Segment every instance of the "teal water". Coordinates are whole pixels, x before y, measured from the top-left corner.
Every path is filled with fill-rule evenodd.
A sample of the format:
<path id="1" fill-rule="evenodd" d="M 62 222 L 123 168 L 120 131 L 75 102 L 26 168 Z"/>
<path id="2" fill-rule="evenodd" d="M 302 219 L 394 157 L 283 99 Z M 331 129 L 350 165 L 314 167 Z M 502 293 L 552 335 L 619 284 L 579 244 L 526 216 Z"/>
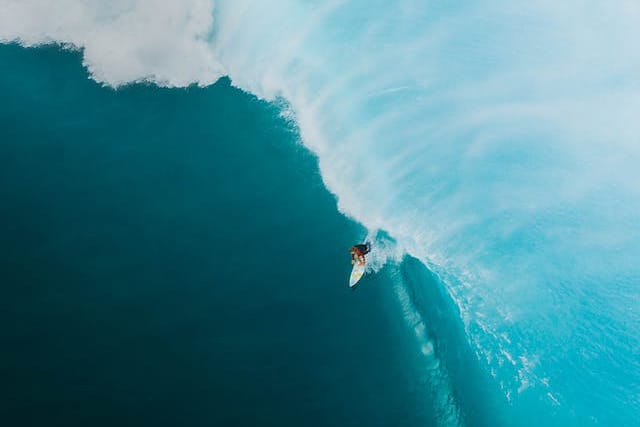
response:
<path id="1" fill-rule="evenodd" d="M 504 2 L 341 0 L 182 0 L 61 0 L 44 5 L 41 0 L 0 1 L 0 43 L 32 47 L 54 42 L 75 47 L 76 55 L 45 49 L 31 56 L 12 46 L 0 56 L 3 167 L 0 171 L 6 202 L 2 208 L 8 273 L 1 278 L 39 274 L 48 281 L 59 276 L 32 265 L 66 266 L 64 271 L 119 270 L 127 292 L 135 272 L 150 290 L 161 286 L 142 274 L 151 262 L 161 263 L 167 284 L 211 268 L 210 276 L 252 280 L 252 292 L 219 310 L 235 315 L 239 304 L 271 304 L 268 291 L 286 298 L 286 282 L 300 288 L 298 273 L 289 281 L 278 272 L 279 286 L 257 269 L 291 264 L 310 245 L 323 273 L 305 275 L 305 280 L 336 276 L 316 288 L 336 293 L 336 299 L 315 295 L 303 314 L 318 313 L 318 323 L 334 325 L 316 335 L 309 367 L 327 394 L 370 395 L 363 408 L 332 410 L 323 393 L 295 395 L 309 408 L 316 404 L 327 411 L 300 410 L 306 421 L 321 412 L 337 424 L 393 421 L 444 426 L 637 426 L 640 415 L 640 165 L 639 2 L 556 1 Z M 319 349 L 358 345 L 363 339 L 389 363 L 364 363 L 340 381 L 362 382 L 345 391 L 327 383 L 336 367 Z M 348 268 L 341 257 L 345 248 L 366 235 L 374 241 L 366 298 L 339 293 Z M 257 241 L 263 249 L 248 273 L 224 258 Z M 282 414 L 286 395 L 294 388 L 282 384 L 263 407 Z M 351 331 L 332 321 L 343 308 L 349 317 L 364 310 Z M 6 325 L 25 324 L 11 313 L 29 306 L 6 299 Z M 61 242 L 77 242 L 75 254 L 92 255 L 93 264 L 79 262 Z M 266 382 L 252 371 L 235 370 L 243 384 Z M 351 232 L 331 232 L 329 218 L 344 222 Z M 256 346 L 267 354 L 283 356 L 270 345 Z M 42 342 L 45 328 L 23 342 Z M 212 198 L 190 198 L 198 187 Z M 295 334 L 282 332 L 288 350 Z M 288 215 L 302 215 L 303 221 L 283 220 Z M 349 224 L 336 210 L 363 225 Z M 179 257 L 192 268 L 176 268 Z M 307 232 L 298 242 L 284 239 Z M 87 78 L 119 91 L 102 89 Z M 196 249 L 196 241 L 214 246 Z M 246 289 L 233 283 L 229 292 Z M 34 360 L 12 353 L 15 360 Z M 33 320 L 40 310 L 22 318 Z"/>
<path id="2" fill-rule="evenodd" d="M 1 373 L 13 391 L 0 409 L 15 424 L 188 424 L 258 424 L 498 426 L 635 426 L 640 413 L 640 183 L 638 52 L 640 6 L 630 3 L 539 2 L 341 1 L 188 0 L 170 4 L 161 0 L 91 1 L 64 0 L 44 9 L 39 0 L 25 0 L 0 6 L 0 217 L 2 350 Z M 370 272 L 357 292 L 346 292 L 346 247 L 366 236 L 374 240 Z M 48 47 L 27 52 L 6 42 L 30 46 L 55 41 L 75 45 L 76 54 Z"/>
<path id="3" fill-rule="evenodd" d="M 217 425 L 317 425 L 422 426 L 435 424 L 436 414 L 427 382 L 419 376 L 416 346 L 392 292 L 393 267 L 365 277 L 356 292 L 346 286 L 350 267 L 347 250 L 351 244 L 364 238 L 366 231 L 337 212 L 335 198 L 324 189 L 315 158 L 299 144 L 297 135 L 275 107 L 235 89 L 225 79 L 208 88 L 164 89 L 140 83 L 112 91 L 88 79 L 78 54 L 50 47 L 32 50 L 0 45 L 0 219 L 0 324 L 0 372 L 4 391 L 0 409 L 3 426 Z"/>

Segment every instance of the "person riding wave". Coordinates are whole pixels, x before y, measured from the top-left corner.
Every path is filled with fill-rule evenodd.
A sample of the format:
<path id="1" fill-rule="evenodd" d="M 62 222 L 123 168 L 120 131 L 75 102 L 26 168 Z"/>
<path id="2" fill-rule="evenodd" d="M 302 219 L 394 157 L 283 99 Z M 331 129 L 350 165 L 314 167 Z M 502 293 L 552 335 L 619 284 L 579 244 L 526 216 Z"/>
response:
<path id="1" fill-rule="evenodd" d="M 352 264 L 358 263 L 360 265 L 365 265 L 365 255 L 370 252 L 371 246 L 369 242 L 364 243 L 366 244 L 360 244 L 352 246 L 350 250 Z"/>

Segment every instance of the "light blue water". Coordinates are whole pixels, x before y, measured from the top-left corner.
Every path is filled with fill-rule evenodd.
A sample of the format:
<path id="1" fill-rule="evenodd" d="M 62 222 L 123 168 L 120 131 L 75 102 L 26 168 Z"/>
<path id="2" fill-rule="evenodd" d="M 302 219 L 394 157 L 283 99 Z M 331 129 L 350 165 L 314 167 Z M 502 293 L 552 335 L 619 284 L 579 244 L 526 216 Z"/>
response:
<path id="1" fill-rule="evenodd" d="M 318 155 L 324 185 L 337 196 L 339 209 L 372 230 L 385 229 L 398 244 L 378 256 L 380 265 L 405 251 L 426 264 L 439 278 L 444 308 L 432 304 L 424 285 L 401 286 L 395 293 L 426 357 L 430 341 L 443 342 L 439 363 L 449 368 L 432 372 L 451 408 L 469 404 L 462 389 L 464 368 L 472 364 L 479 370 L 477 382 L 489 392 L 483 406 L 510 425 L 550 424 L 561 425 L 633 425 L 640 412 L 640 190 L 638 173 L 640 124 L 636 119 L 640 106 L 640 53 L 637 48 L 639 8 L 636 2 L 538 2 L 526 4 L 402 1 L 398 2 L 284 1 L 266 3 L 249 1 L 209 2 L 196 0 L 164 9 L 152 3 L 121 2 L 103 8 L 89 1 L 70 15 L 61 7 L 46 11 L 61 18 L 45 20 L 32 2 L 23 2 L 1 21 L 0 38 L 33 43 L 51 39 L 83 46 L 86 64 L 97 80 L 116 86 L 136 79 L 150 79 L 162 85 L 208 84 L 226 73 L 238 87 L 285 106 L 285 114 L 297 125 L 303 143 Z M 445 349 L 464 346 L 461 356 Z M 455 418 L 442 423 L 465 423 Z"/>

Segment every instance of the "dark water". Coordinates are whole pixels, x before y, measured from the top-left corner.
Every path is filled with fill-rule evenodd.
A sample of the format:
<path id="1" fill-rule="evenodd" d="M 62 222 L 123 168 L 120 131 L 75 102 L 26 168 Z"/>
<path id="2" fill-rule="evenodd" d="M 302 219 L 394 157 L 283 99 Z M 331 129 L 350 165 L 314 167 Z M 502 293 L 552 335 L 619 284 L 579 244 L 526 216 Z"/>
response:
<path id="1" fill-rule="evenodd" d="M 101 87 L 87 78 L 78 54 L 49 47 L 30 50 L 0 45 L 0 337 L 0 375 L 5 393 L 0 403 L 2 426 L 95 426 L 332 425 L 403 426 L 431 425 L 433 415 L 410 364 L 411 338 L 388 288 L 385 271 L 365 278 L 355 293 L 347 288 L 349 246 L 364 237 L 366 231 L 337 212 L 335 199 L 324 189 L 314 157 L 298 144 L 295 132 L 278 116 L 278 109 L 245 94 L 223 81 L 209 88 L 167 89 L 137 84 L 117 91 Z"/>

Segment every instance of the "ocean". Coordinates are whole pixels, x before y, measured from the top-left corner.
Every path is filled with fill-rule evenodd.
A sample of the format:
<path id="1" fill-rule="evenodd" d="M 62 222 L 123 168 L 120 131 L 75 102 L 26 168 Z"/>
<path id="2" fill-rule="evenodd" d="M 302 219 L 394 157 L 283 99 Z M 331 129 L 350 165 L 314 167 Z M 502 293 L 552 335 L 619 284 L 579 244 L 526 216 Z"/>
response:
<path id="1" fill-rule="evenodd" d="M 1 424 L 14 426 L 73 425 L 562 426 L 636 426 L 640 417 L 640 193 L 638 134 L 640 56 L 635 46 L 640 10 L 632 1 L 582 8 L 576 2 L 509 5 L 487 0 L 476 6 L 449 2 L 237 1 L 186 0 L 172 5 L 160 0 L 64 1 L 46 8 L 37 0 L 0 1 L 0 220 L 0 332 Z M 356 289 L 348 289 L 351 244 L 372 241 L 367 273 Z"/>
<path id="2" fill-rule="evenodd" d="M 402 319 L 382 278 L 367 278 L 355 293 L 347 287 L 350 245 L 365 238 L 365 230 L 337 212 L 335 198 L 324 189 L 314 156 L 301 146 L 292 128 L 279 116 L 278 109 L 221 82 L 206 89 L 163 89 L 143 84 L 112 91 L 89 80 L 77 54 L 51 47 L 28 51 L 16 46 L 1 46 L 2 77 L 2 217 L 3 337 L 2 374 L 4 381 L 3 425 L 316 425 L 428 425 L 433 416 L 405 358 L 412 351 L 405 341 Z"/>

